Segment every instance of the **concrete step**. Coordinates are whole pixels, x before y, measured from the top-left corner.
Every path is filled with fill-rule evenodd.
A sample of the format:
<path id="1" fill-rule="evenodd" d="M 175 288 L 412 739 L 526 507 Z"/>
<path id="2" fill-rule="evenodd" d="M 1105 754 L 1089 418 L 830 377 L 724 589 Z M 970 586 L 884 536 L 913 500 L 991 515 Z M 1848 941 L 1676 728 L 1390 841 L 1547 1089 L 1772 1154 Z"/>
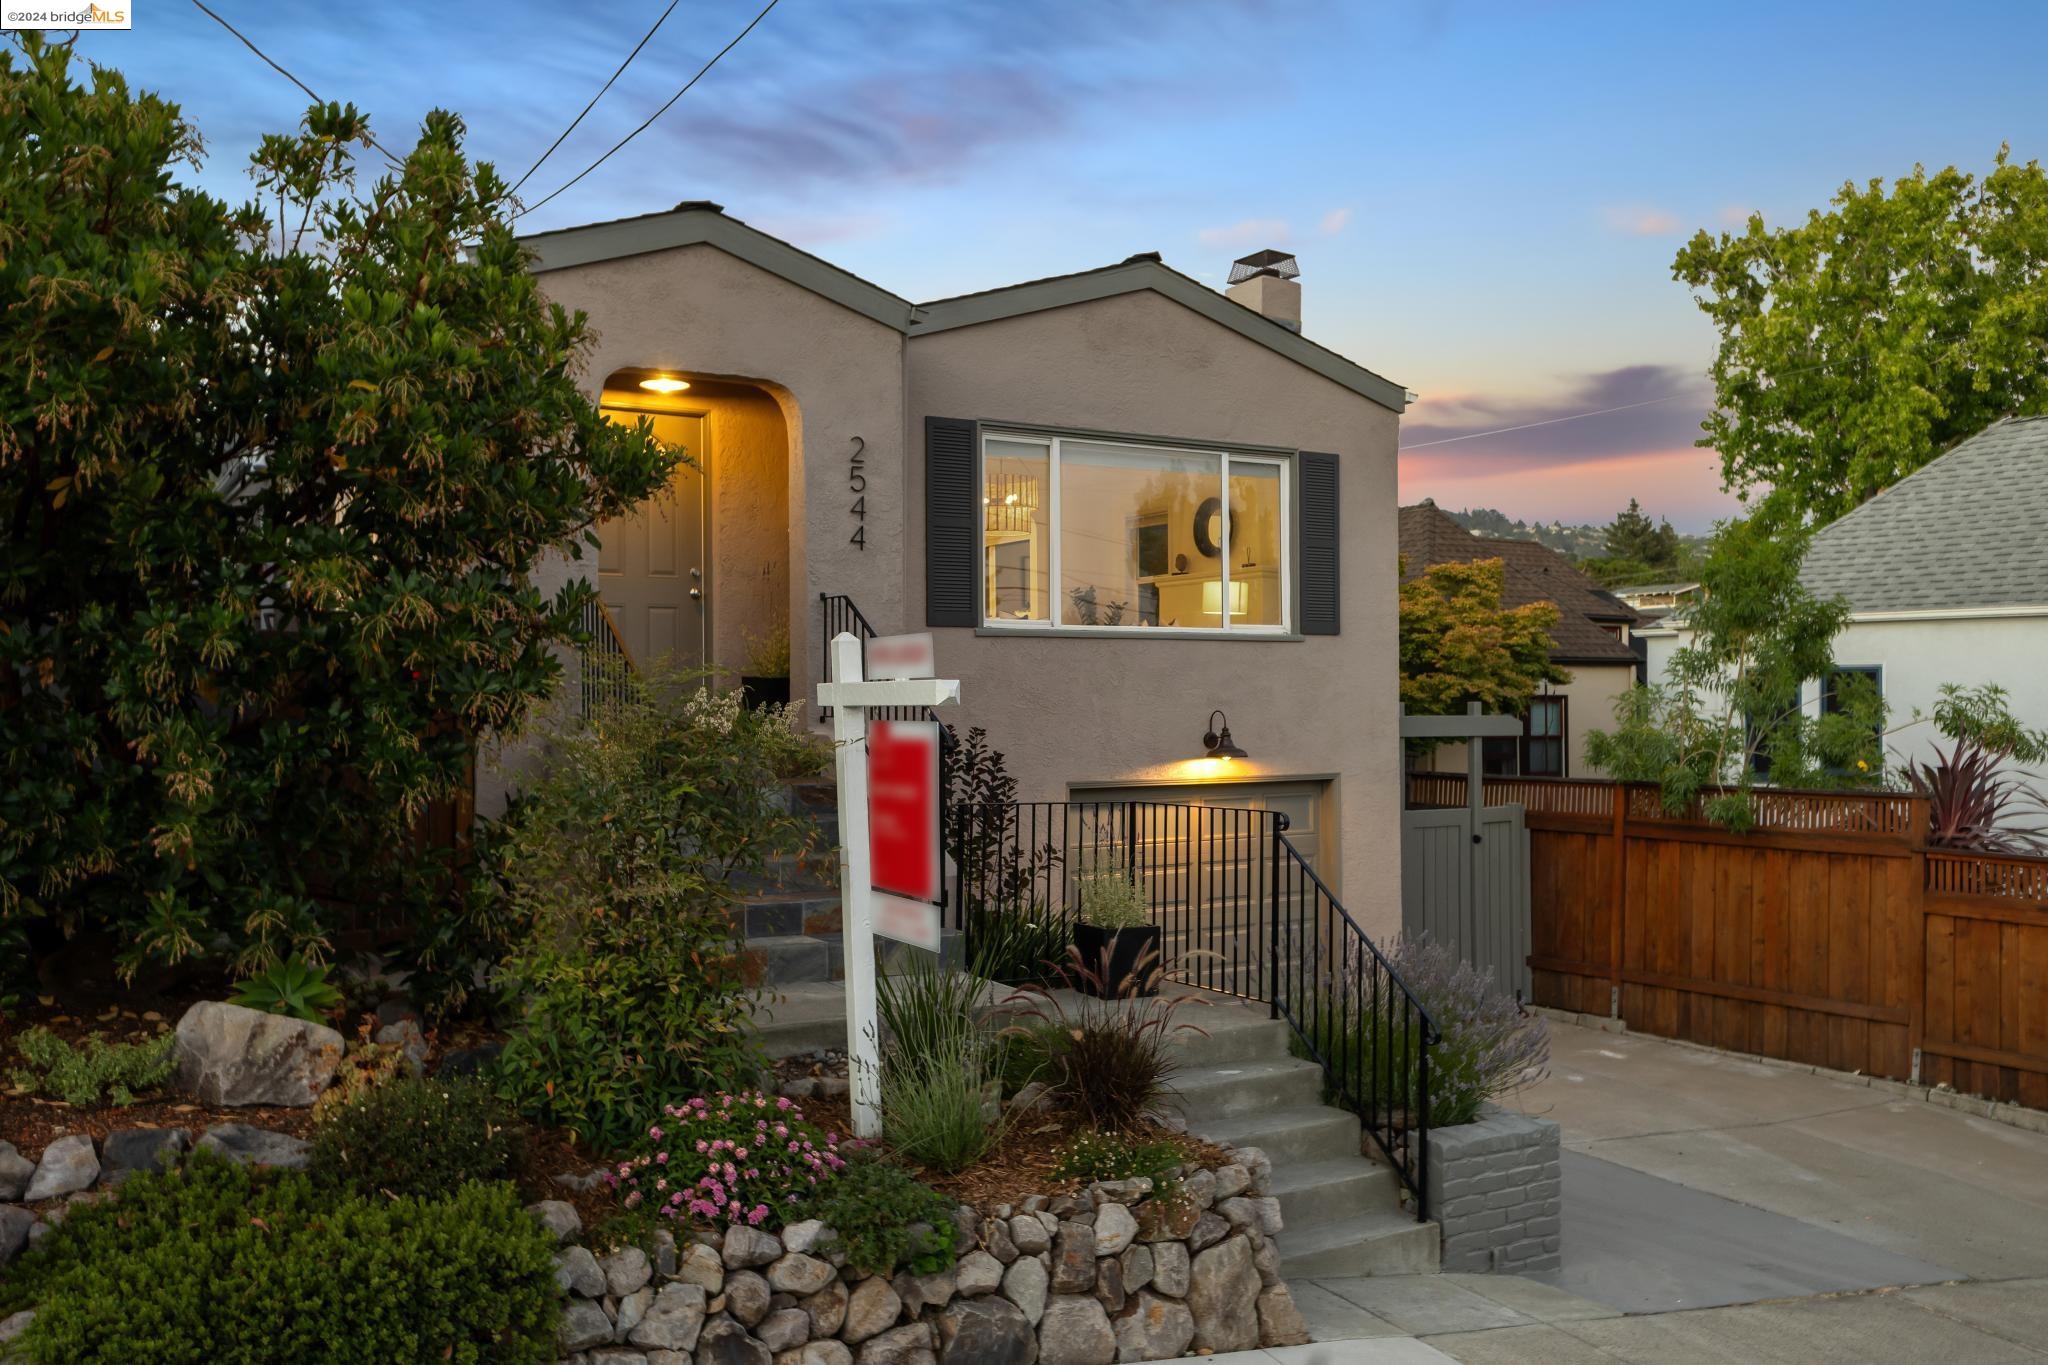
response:
<path id="1" fill-rule="evenodd" d="M 1354 1114 L 1308 1103 L 1244 1116 L 1190 1120 L 1189 1130 L 1209 1141 L 1239 1146 L 1254 1146 L 1266 1151 L 1277 1169 L 1284 1163 L 1310 1162 L 1342 1158 L 1364 1161 L 1360 1153 L 1360 1122 Z"/>
<path id="2" fill-rule="evenodd" d="M 1304 1230 L 1384 1212 L 1401 1212 L 1401 1182 L 1392 1168 L 1360 1158 L 1339 1157 L 1321 1161 L 1293 1162 L 1274 1166 L 1270 1192 L 1279 1199 L 1285 1230 Z"/>
<path id="3" fill-rule="evenodd" d="M 1247 1061 L 1202 1067 L 1183 1067 L 1170 1082 L 1181 1099 L 1181 1110 L 1191 1123 L 1317 1104 L 1321 1097 L 1322 1075 L 1320 1066 L 1312 1062 L 1292 1059 Z"/>
<path id="4" fill-rule="evenodd" d="M 848 1040 L 843 987 L 835 982 L 798 983 L 772 992 L 756 1007 L 752 1025 L 768 1056 L 775 1059 L 828 1049 L 844 1049 Z"/>
<path id="5" fill-rule="evenodd" d="M 825 983 L 831 979 L 831 954 L 827 946 L 817 939 L 799 935 L 752 937 L 745 944 L 744 953 L 758 968 L 758 980 L 764 985 L 773 987 L 804 983 Z"/>
<path id="6" fill-rule="evenodd" d="M 1264 1006 L 1250 1006 L 1240 1000 L 1204 992 L 1194 992 L 1198 1004 L 1183 1005 L 1175 1014 L 1175 1024 L 1189 1024 L 1201 1032 L 1178 1028 L 1169 1036 L 1186 1069 L 1290 1058 L 1287 1024 L 1270 1019 Z"/>
<path id="7" fill-rule="evenodd" d="M 1285 1228 L 1276 1240 L 1281 1256 L 1283 1277 L 1289 1280 L 1317 1277 L 1339 1278 L 1376 1275 L 1435 1274 L 1440 1268 L 1440 1231 L 1434 1222 L 1417 1222 L 1411 1213 L 1398 1209 L 1377 1211 L 1341 1221 L 1299 1229 Z"/>

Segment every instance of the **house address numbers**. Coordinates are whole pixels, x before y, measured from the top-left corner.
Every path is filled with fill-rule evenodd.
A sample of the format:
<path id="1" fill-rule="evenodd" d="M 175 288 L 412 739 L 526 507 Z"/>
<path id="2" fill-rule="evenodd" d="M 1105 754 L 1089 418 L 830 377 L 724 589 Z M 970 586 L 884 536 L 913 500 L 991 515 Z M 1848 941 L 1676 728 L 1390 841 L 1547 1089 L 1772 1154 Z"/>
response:
<path id="1" fill-rule="evenodd" d="M 849 542 L 860 550 L 865 551 L 865 493 L 867 485 L 864 461 L 864 438 L 854 436 L 855 448 L 849 463 L 849 490 L 855 496 L 850 508 L 855 526 Z"/>

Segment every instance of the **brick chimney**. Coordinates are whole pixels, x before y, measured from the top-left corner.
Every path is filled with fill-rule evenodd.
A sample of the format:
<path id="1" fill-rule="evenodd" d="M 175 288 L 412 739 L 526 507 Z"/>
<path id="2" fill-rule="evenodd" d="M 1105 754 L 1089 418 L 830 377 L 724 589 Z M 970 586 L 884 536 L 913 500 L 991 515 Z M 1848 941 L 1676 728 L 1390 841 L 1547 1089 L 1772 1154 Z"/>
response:
<path id="1" fill-rule="evenodd" d="M 1269 248 L 1235 260 L 1230 273 L 1227 296 L 1294 332 L 1301 332 L 1301 294 L 1298 263 L 1293 255 Z"/>

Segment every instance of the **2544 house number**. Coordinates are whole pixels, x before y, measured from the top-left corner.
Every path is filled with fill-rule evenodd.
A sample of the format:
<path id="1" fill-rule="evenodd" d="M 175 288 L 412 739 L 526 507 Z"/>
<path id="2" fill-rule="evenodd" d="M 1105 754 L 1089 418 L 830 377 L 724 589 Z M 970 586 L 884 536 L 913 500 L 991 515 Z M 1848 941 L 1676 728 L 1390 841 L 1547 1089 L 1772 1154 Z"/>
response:
<path id="1" fill-rule="evenodd" d="M 856 496 L 850 509 L 856 524 L 849 542 L 860 550 L 865 550 L 865 499 L 866 481 L 864 461 L 864 438 L 855 436 L 856 448 L 849 460 L 849 490 Z"/>

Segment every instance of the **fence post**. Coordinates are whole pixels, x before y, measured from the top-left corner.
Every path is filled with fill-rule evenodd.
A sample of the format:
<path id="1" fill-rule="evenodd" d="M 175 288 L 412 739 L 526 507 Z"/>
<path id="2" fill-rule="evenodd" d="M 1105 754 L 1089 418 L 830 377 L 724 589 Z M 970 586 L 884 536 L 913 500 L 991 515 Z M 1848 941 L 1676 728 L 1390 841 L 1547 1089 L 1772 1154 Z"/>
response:
<path id="1" fill-rule="evenodd" d="M 1614 787 L 1613 818 L 1613 866 L 1610 880 L 1611 898 L 1609 956 L 1609 977 L 1610 987 L 1609 1018 L 1622 1018 L 1621 995 L 1625 935 L 1624 922 L 1626 899 L 1626 829 L 1629 788 L 1625 782 L 1615 782 Z"/>
<path id="2" fill-rule="evenodd" d="M 1282 850 L 1281 839 L 1286 820 L 1284 815 L 1269 813 L 1264 819 L 1269 831 L 1270 850 L 1268 979 L 1269 1019 L 1278 1019 L 1280 1015 L 1280 938 Z"/>
<path id="3" fill-rule="evenodd" d="M 1910 1084 L 1921 1084 L 1922 1052 L 1925 1037 L 1926 973 L 1925 963 L 1928 901 L 1928 879 L 1927 838 L 1930 822 L 1929 803 L 1924 797 L 1909 797 L 1909 846 L 1912 850 L 1910 880 L 1911 892 L 1907 918 L 1911 939 L 1907 954 L 1908 1058 Z"/>

